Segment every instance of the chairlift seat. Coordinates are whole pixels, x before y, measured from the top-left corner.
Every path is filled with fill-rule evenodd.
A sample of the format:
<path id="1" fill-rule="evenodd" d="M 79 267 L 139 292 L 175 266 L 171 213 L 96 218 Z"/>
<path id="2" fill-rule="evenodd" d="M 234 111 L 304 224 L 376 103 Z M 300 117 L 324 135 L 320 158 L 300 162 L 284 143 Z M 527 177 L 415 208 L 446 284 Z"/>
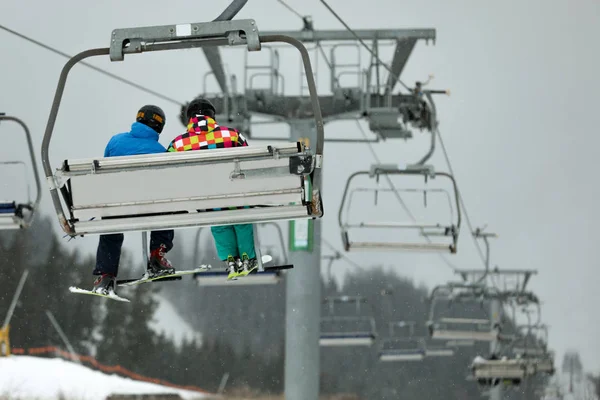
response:
<path id="1" fill-rule="evenodd" d="M 0 204 L 0 214 L 14 214 L 16 211 L 17 207 L 15 202 L 13 201 L 14 202 L 1 201 Z"/>
<path id="2" fill-rule="evenodd" d="M 404 336 L 395 336 L 392 329 L 389 335 L 394 335 L 387 338 L 382 342 L 381 349 L 379 356 L 380 361 L 422 361 L 425 357 L 425 344 L 422 337 Z"/>
<path id="3" fill-rule="evenodd" d="M 474 362 L 471 367 L 473 374 L 476 379 L 503 379 L 520 380 L 524 378 L 533 371 L 529 368 L 528 369 L 527 363 L 522 360 L 512 359 L 504 360 L 483 360 Z"/>
<path id="4" fill-rule="evenodd" d="M 372 317 L 350 316 L 326 316 L 321 318 L 321 323 L 320 346 L 370 346 L 374 343 L 376 336 L 375 322 Z"/>
<path id="5" fill-rule="evenodd" d="M 446 343 L 441 343 L 441 342 L 429 339 L 426 339 L 425 344 L 425 357 L 450 357 L 455 354 L 455 350 L 453 347 L 449 347 Z"/>
<path id="6" fill-rule="evenodd" d="M 0 204 L 0 230 L 10 230 L 19 229 L 25 226 L 25 222 L 22 216 L 18 215 L 18 205 L 14 202 L 2 201 Z"/>
<path id="7" fill-rule="evenodd" d="M 456 318 L 441 318 L 438 320 L 429 324 L 431 338 L 438 340 L 469 340 L 489 342 L 495 340 L 499 336 L 497 332 L 491 330 L 491 321 L 484 319 Z"/>
<path id="8" fill-rule="evenodd" d="M 290 265 L 275 267 L 265 267 L 265 271 L 250 274 L 236 280 L 227 280 L 228 272 L 226 271 L 216 271 L 200 272 L 193 275 L 194 278 L 198 286 L 206 287 L 223 286 L 229 285 L 238 286 L 264 285 L 277 284 L 281 281 L 283 274 L 282 269 L 294 268 Z"/>
<path id="9" fill-rule="evenodd" d="M 309 175 L 314 169 L 313 157 L 306 152 L 300 143 L 291 143 L 278 148 L 257 146 L 225 149 L 73 160 L 66 160 L 56 175 L 57 180 L 65 180 L 60 192 L 70 211 L 70 221 L 77 235 L 201 226 L 209 226 L 322 217 L 321 206 L 313 207 Z M 160 182 L 159 188 L 148 182 Z"/>
<path id="10" fill-rule="evenodd" d="M 436 347 L 429 347 L 429 345 L 425 351 L 425 356 L 428 357 L 450 357 L 454 356 L 455 352 L 452 348 Z"/>
<path id="11" fill-rule="evenodd" d="M 323 347 L 342 346 L 371 346 L 374 342 L 376 337 L 374 333 L 370 332 L 344 333 L 321 333 L 319 341 L 319 345 Z"/>
<path id="12" fill-rule="evenodd" d="M 404 350 L 398 349 L 391 349 L 389 350 L 384 350 L 379 353 L 379 360 L 383 362 L 404 361 L 421 361 L 426 357 L 426 352 L 422 349 L 408 349 Z"/>

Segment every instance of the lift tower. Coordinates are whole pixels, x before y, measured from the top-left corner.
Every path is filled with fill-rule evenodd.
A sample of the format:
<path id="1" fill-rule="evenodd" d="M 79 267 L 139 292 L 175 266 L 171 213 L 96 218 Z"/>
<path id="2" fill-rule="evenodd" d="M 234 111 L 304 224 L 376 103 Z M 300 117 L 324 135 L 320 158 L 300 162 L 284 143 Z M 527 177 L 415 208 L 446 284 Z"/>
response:
<path id="1" fill-rule="evenodd" d="M 286 35 L 312 45 L 310 50 L 316 76 L 319 71 L 319 59 L 323 58 L 330 75 L 330 91 L 325 95 L 321 89 L 319 98 L 324 122 L 364 118 L 368 121 L 370 130 L 377 135 L 375 139 L 325 139 L 331 142 L 359 143 L 392 139 L 407 139 L 413 137 L 409 127 L 431 131 L 433 125 L 431 109 L 424 100 L 411 93 L 404 94 L 394 93 L 400 75 L 418 40 L 435 41 L 436 29 L 381 29 L 349 31 L 345 30 L 314 30 L 310 17 L 304 17 L 304 28 L 298 31 L 279 31 L 259 32 L 266 35 Z M 284 91 L 285 77 L 279 67 L 279 53 L 277 47 L 262 47 L 270 53 L 270 63 L 266 65 L 250 65 L 246 56 L 243 92 L 237 93 L 237 77 L 229 75 L 230 85 L 224 80 L 220 54 L 213 58 L 207 54 L 212 71 L 204 75 L 214 74 L 223 93 L 209 95 L 203 87 L 202 95 L 213 103 L 217 110 L 216 121 L 239 130 L 253 142 L 259 140 L 283 140 L 316 143 L 316 128 L 306 85 L 302 83 L 305 78 L 301 72 L 299 93 L 291 94 Z M 296 266 L 286 279 L 285 396 L 289 400 L 317 400 L 319 393 L 320 358 L 319 349 L 320 323 L 320 306 L 321 220 L 316 220 L 290 221 L 290 263 Z M 290 127 L 290 135 L 286 137 L 259 137 L 251 128 L 252 115 L 268 116 L 275 122 L 287 123 Z M 371 57 L 370 63 L 361 64 L 363 49 L 357 37 L 368 44 L 376 55 L 382 45 L 391 44 L 395 46 L 387 78 L 382 80 L 383 69 L 378 57 Z M 356 60 L 351 63 L 339 61 L 339 52 L 342 47 L 356 50 Z M 356 85 L 341 85 L 342 76 L 355 75 L 357 81 Z M 267 87 L 255 87 L 255 77 L 267 77 Z M 182 124 L 187 125 L 184 105 L 182 109 Z"/>

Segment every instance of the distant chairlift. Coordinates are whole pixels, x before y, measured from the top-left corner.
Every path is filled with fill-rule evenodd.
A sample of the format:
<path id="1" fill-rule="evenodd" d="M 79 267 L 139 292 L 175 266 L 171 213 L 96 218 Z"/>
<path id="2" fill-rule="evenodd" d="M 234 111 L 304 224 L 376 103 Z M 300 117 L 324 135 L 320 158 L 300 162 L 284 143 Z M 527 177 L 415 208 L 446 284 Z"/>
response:
<path id="1" fill-rule="evenodd" d="M 505 382 L 514 385 L 518 385 L 528 376 L 533 375 L 535 371 L 530 364 L 526 360 L 518 359 L 507 359 L 507 358 L 487 360 L 481 357 L 476 357 L 470 367 L 473 377 L 481 386 L 496 386 L 501 382 Z"/>
<path id="2" fill-rule="evenodd" d="M 399 251 L 431 251 L 456 253 L 461 221 L 461 213 L 456 182 L 450 174 L 442 172 L 435 172 L 432 166 L 422 165 L 407 166 L 402 168 L 392 164 L 376 164 L 368 171 L 361 171 L 353 173 L 349 178 L 345 187 L 338 215 L 338 220 L 344 247 L 346 251 L 380 251 L 384 250 Z M 352 180 L 361 175 L 367 175 L 371 178 L 375 178 L 378 182 L 381 176 L 400 175 L 420 175 L 424 177 L 425 182 L 438 176 L 444 177 L 450 180 L 452 184 L 452 195 L 445 191 L 426 189 L 419 190 L 426 196 L 428 192 L 440 192 L 446 194 L 450 200 L 450 209 L 452 214 L 453 205 L 456 212 L 456 220 L 446 224 L 439 223 L 429 224 L 418 222 L 372 221 L 362 221 L 357 224 L 348 223 L 348 216 L 352 192 L 349 190 Z M 428 237 L 450 237 L 450 244 L 436 243 L 376 242 L 372 241 L 356 242 L 350 239 L 350 230 L 361 228 L 394 229 L 412 229 L 420 232 L 421 236 Z M 348 209 L 344 217 L 344 210 L 347 201 Z"/>
<path id="3" fill-rule="evenodd" d="M 269 265 L 265 266 L 262 260 L 259 236 L 257 230 L 257 226 L 255 223 L 254 228 L 254 235 L 255 251 L 259 267 L 257 271 L 237 280 L 227 280 L 228 271 L 222 269 L 218 270 L 210 269 L 194 274 L 193 276 L 198 286 L 208 287 L 211 286 L 223 286 L 227 285 L 240 286 L 259 285 L 276 284 L 280 282 L 283 276 L 285 270 L 292 269 L 293 265 L 289 264 L 279 265 Z M 287 255 L 285 251 L 285 244 L 281 228 L 276 222 L 260 223 L 262 226 L 271 225 L 275 227 L 277 231 L 281 250 L 287 260 Z M 196 243 L 199 243 L 201 227 L 196 238 Z M 196 260 L 193 267 L 199 267 Z M 195 254 L 199 254 L 197 248 Z"/>
<path id="4" fill-rule="evenodd" d="M 254 20 L 238 20 L 131 28 L 112 30 L 110 48 L 91 49 L 77 54 L 67 62 L 61 73 L 42 143 L 42 161 L 54 207 L 62 229 L 70 236 L 222 225 L 322 217 L 321 178 L 324 137 L 322 117 L 311 64 L 305 47 L 300 41 L 286 36 L 260 35 Z M 262 43 L 285 42 L 299 49 L 303 60 L 317 132 L 317 140 L 313 151 L 299 142 L 280 146 L 253 146 L 238 148 L 115 157 L 65 160 L 57 171 L 53 173 L 49 155 L 50 143 L 69 71 L 76 63 L 93 56 L 110 56 L 110 61 L 123 61 L 126 54 L 212 46 L 243 45 L 250 51 L 260 51 Z M 181 185 L 180 176 L 210 176 L 212 185 Z M 151 180 L 162 182 L 160 191 L 145 183 Z"/>
<path id="5" fill-rule="evenodd" d="M 430 337 L 435 340 L 462 341 L 479 341 L 490 342 L 498 338 L 498 328 L 492 326 L 491 320 L 486 318 L 474 318 L 465 313 L 465 305 L 474 305 L 481 304 L 485 299 L 485 292 L 481 286 L 461 283 L 439 286 L 432 291 L 429 319 L 427 323 L 429 329 Z M 457 295 L 456 291 L 460 291 Z"/>
<path id="6" fill-rule="evenodd" d="M 321 331 L 319 343 L 321 347 L 342 346 L 372 346 L 377 336 L 374 316 L 361 315 L 361 305 L 367 302 L 364 297 L 339 296 L 341 297 L 329 297 L 322 302 L 328 305 L 329 315 L 321 318 Z M 335 307 L 340 304 L 354 304 L 356 315 L 335 315 Z"/>
<path id="7" fill-rule="evenodd" d="M 554 360 L 554 352 L 547 350 L 548 336 L 547 326 L 540 324 L 531 326 L 523 325 L 517 327 L 518 335 L 511 345 L 511 349 L 514 356 L 521 359 L 528 360 L 534 367 L 537 372 L 552 375 L 555 373 Z"/>
<path id="8" fill-rule="evenodd" d="M 37 164 L 30 131 L 23 121 L 15 117 L 5 115 L 5 113 L 0 113 L 0 123 L 3 121 L 11 121 L 16 123 L 21 126 L 25 133 L 31 160 L 31 167 L 33 170 L 36 186 L 36 197 L 33 203 L 29 197 L 29 184 L 28 187 L 28 200 L 24 204 L 13 199 L 0 199 L 0 231 L 20 229 L 29 227 L 33 221 L 34 216 L 39 204 L 41 197 L 41 184 L 37 169 Z M 0 161 L 0 165 L 6 165 L 19 164 L 26 165 L 23 161 Z M 2 177 L 7 178 L 6 173 Z"/>
<path id="9" fill-rule="evenodd" d="M 414 337 L 414 321 L 397 321 L 389 323 L 389 337 L 382 341 L 381 349 L 379 355 L 379 360 L 383 362 L 395 362 L 422 361 L 426 356 L 425 337 Z M 402 328 L 403 334 L 397 335 L 394 328 Z"/>
<path id="10" fill-rule="evenodd" d="M 452 341 L 444 342 L 446 343 L 430 338 L 424 338 L 425 348 L 425 356 L 429 358 L 434 357 L 450 357 L 454 356 L 456 351 L 455 349 L 461 345 L 465 346 L 467 344 L 463 343 L 457 344 Z M 466 342 L 469 343 L 474 343 L 472 342 Z"/>

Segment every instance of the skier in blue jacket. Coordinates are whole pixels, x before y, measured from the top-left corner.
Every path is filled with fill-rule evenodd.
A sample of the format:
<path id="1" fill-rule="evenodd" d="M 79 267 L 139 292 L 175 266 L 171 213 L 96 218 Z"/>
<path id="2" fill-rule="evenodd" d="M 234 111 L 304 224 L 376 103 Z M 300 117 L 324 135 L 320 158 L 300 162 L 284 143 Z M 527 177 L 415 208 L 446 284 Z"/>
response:
<path id="1" fill-rule="evenodd" d="M 158 142 L 159 136 L 163 129 L 167 119 L 162 109 L 153 105 L 146 105 L 139 110 L 130 131 L 114 135 L 110 140 L 105 148 L 104 157 L 108 157 L 160 153 L 166 152 L 165 148 Z M 100 235 L 95 268 L 92 275 L 99 275 L 94 282 L 93 292 L 107 295 L 111 292 L 115 293 L 116 281 L 124 236 L 122 233 Z M 174 230 L 151 231 L 150 250 L 150 255 L 147 265 L 147 276 L 152 277 L 172 273 L 176 271 L 169 261 L 165 258 L 165 254 L 173 248 Z"/>

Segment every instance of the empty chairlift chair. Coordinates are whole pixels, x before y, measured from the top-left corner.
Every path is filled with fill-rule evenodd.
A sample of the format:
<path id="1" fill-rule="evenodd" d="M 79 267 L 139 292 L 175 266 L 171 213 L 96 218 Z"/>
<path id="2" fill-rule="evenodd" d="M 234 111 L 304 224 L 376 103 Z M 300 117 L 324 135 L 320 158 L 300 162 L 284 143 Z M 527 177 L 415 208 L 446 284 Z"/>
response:
<path id="1" fill-rule="evenodd" d="M 425 357 L 451 357 L 455 355 L 455 350 L 458 346 L 450 341 L 445 342 L 428 338 L 424 338 L 425 348 Z"/>
<path id="2" fill-rule="evenodd" d="M 430 336 L 434 340 L 457 341 L 476 341 L 491 342 L 498 337 L 497 327 L 493 327 L 490 319 L 473 316 L 478 314 L 485 316 L 485 311 L 482 307 L 485 303 L 485 292 L 481 292 L 481 287 L 476 285 L 462 284 L 453 284 L 436 287 L 432 292 L 428 325 Z M 459 294 L 455 292 L 461 290 Z"/>
<path id="3" fill-rule="evenodd" d="M 340 346 L 372 346 L 377 336 L 376 331 L 375 321 L 372 315 L 364 315 L 361 311 L 361 304 L 366 303 L 366 299 L 362 297 L 340 296 L 342 297 L 329 297 L 322 302 L 328 305 L 329 314 L 321 318 L 321 331 L 319 343 L 321 347 Z M 335 312 L 342 304 L 352 307 L 353 310 L 342 315 Z"/>
<path id="4" fill-rule="evenodd" d="M 6 198 L 13 195 L 9 193 L 4 194 L 5 198 L 0 199 L 0 230 L 14 230 L 29 227 L 33 221 L 34 216 L 39 204 L 41 197 L 41 185 L 37 169 L 37 164 L 31 136 L 28 128 L 23 121 L 17 118 L 0 113 L 0 123 L 8 121 L 17 123 L 23 130 L 25 134 L 30 155 L 31 163 L 36 186 L 36 197 L 33 203 L 29 197 L 29 185 L 28 188 L 28 200 L 25 202 L 21 202 L 13 198 Z M 19 161 L 0 161 L 0 167 L 8 165 L 21 165 L 26 166 L 26 163 Z M 9 178 L 8 174 L 3 174 L 3 180 Z M 7 183 L 5 187 L 11 187 Z"/>
<path id="5" fill-rule="evenodd" d="M 42 145 L 42 161 L 56 213 L 62 228 L 69 236 L 249 223 L 322 217 L 323 211 L 320 189 L 324 137 L 323 122 L 310 61 L 306 49 L 301 42 L 286 36 L 260 35 L 254 20 L 238 20 L 118 29 L 112 32 L 109 48 L 87 50 L 71 58 L 63 68 L 49 117 Z M 111 61 L 123 61 L 128 54 L 212 46 L 243 45 L 250 51 L 259 51 L 262 43 L 285 42 L 299 49 L 303 60 L 317 131 L 317 140 L 314 149 L 309 149 L 299 142 L 287 144 L 279 147 L 255 145 L 249 147 L 103 158 L 67 159 L 54 173 L 50 164 L 49 147 L 68 74 L 76 63 L 93 56 L 109 56 Z M 184 176 L 211 176 L 212 185 L 181 185 L 179 177 Z M 149 180 L 162 182 L 160 191 L 147 184 Z"/>
<path id="6" fill-rule="evenodd" d="M 389 336 L 382 341 L 381 348 L 378 359 L 382 362 L 398 362 L 421 361 L 425 358 L 426 354 L 425 342 L 423 337 L 418 337 L 414 336 L 414 321 L 398 321 L 389 323 Z M 402 334 L 397 334 L 395 328 L 401 328 Z"/>
<path id="7" fill-rule="evenodd" d="M 370 170 L 355 172 L 349 177 L 344 190 L 338 216 L 338 221 L 345 251 L 428 251 L 456 253 L 461 221 L 461 214 L 456 183 L 452 175 L 442 172 L 435 172 L 432 166 L 422 165 L 405 166 L 401 168 L 392 164 L 378 164 L 372 166 Z M 350 220 L 352 197 L 362 191 L 371 191 L 375 193 L 375 207 L 377 207 L 377 200 L 380 193 L 391 192 L 399 199 L 398 210 L 394 215 L 403 214 L 402 208 L 405 208 L 404 213 L 413 221 L 395 221 L 393 216 L 388 214 L 380 221 L 364 220 L 360 219 L 356 222 Z M 424 208 L 427 208 L 428 196 L 441 196 L 443 203 L 448 205 L 450 218 L 447 222 L 426 222 L 417 220 L 406 208 L 400 196 L 408 192 L 423 194 Z M 351 181 L 360 176 L 367 176 L 378 183 L 381 177 L 403 176 L 408 177 L 424 177 L 424 185 L 419 188 L 394 189 L 390 188 L 355 188 L 350 191 Z M 363 230 L 367 229 L 376 230 L 382 232 L 390 232 L 389 237 L 400 231 L 418 233 L 428 242 L 380 241 L 371 240 L 359 241 L 351 239 L 350 231 Z M 428 182 L 439 177 L 449 180 L 451 184 L 449 189 L 427 187 Z M 361 205 L 361 216 L 371 214 L 363 212 L 365 206 Z M 431 238 L 436 238 L 435 243 Z"/>

